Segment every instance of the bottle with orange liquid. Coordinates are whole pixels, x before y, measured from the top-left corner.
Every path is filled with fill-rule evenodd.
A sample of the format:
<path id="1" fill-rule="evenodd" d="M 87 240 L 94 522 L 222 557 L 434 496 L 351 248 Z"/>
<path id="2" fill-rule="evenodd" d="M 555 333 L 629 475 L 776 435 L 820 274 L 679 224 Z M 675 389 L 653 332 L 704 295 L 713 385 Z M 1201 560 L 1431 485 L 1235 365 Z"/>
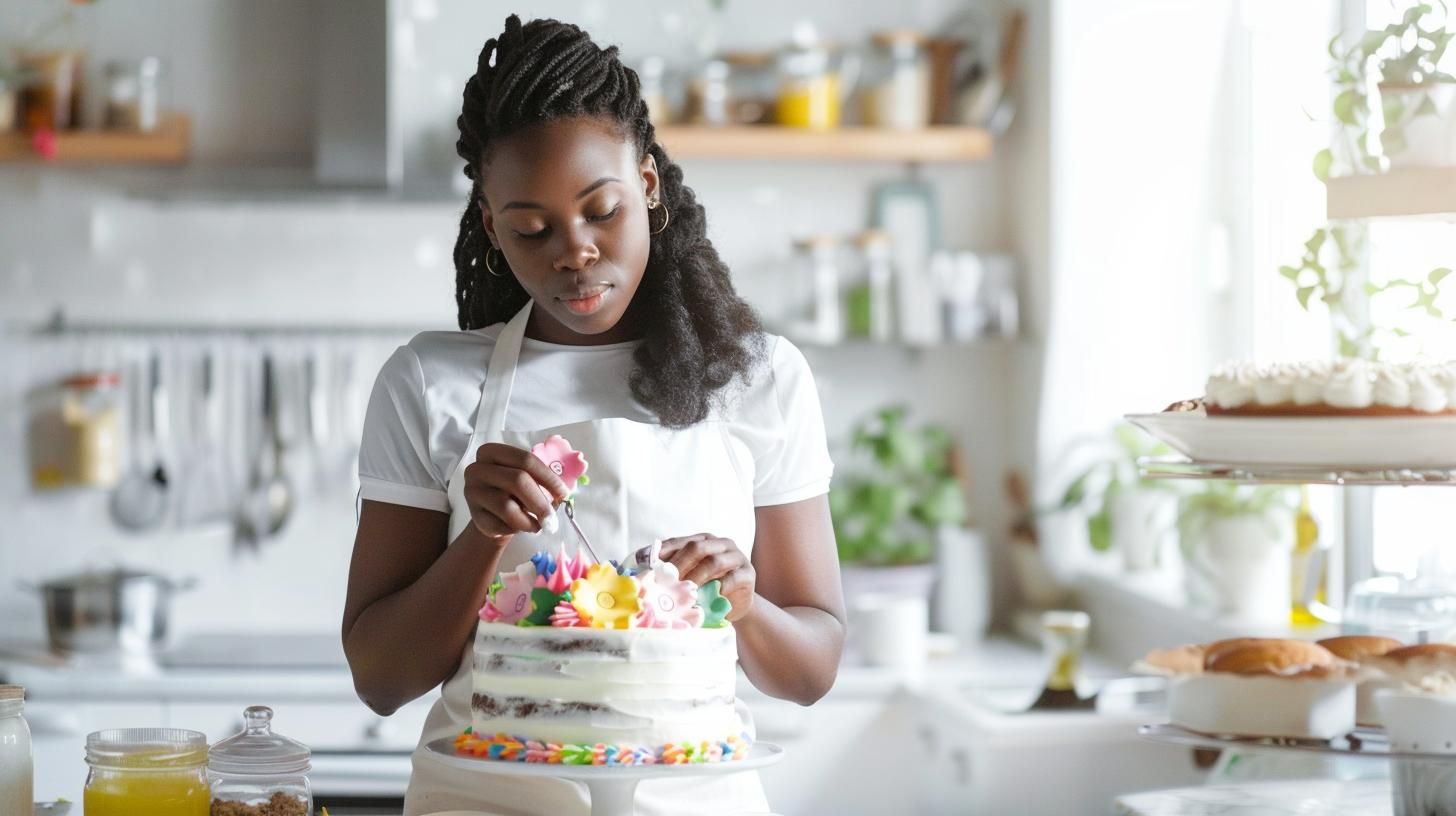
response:
<path id="1" fill-rule="evenodd" d="M 1315 563 L 1314 554 L 1318 548 L 1320 531 L 1318 522 L 1311 511 L 1307 486 L 1300 487 L 1300 503 L 1295 516 L 1295 531 L 1291 570 L 1291 624 L 1296 627 L 1311 627 L 1321 625 L 1323 621 L 1311 613 L 1305 602 L 1305 592 L 1311 567 Z M 1326 577 L 1322 565 L 1314 600 L 1326 602 Z"/>

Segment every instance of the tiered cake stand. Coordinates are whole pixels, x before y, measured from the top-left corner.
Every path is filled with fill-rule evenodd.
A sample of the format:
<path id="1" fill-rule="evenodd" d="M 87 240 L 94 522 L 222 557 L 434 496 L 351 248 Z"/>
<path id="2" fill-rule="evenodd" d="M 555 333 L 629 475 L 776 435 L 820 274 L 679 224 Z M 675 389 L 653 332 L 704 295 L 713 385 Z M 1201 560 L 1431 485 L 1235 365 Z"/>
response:
<path id="1" fill-rule="evenodd" d="M 548 777 L 583 782 L 589 790 L 592 816 L 633 816 L 636 787 L 643 780 L 673 778 L 694 778 L 727 775 L 756 770 L 775 764 L 783 758 L 784 750 L 776 744 L 756 742 L 745 759 L 726 762 L 676 765 L 618 766 L 578 766 L 504 761 L 458 754 L 451 737 L 428 742 L 427 749 L 448 765 L 481 774 L 522 777 Z"/>

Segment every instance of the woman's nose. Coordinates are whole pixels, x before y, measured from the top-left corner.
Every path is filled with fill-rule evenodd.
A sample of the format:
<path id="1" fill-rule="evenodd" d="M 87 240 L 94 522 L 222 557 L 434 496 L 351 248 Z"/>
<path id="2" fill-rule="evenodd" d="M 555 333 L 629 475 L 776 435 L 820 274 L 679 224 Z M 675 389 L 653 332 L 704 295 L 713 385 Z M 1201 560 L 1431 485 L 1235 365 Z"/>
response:
<path id="1" fill-rule="evenodd" d="M 586 230 L 571 230 L 564 233 L 564 243 L 553 265 L 557 271 L 579 271 L 589 267 L 599 259 L 600 253 Z"/>

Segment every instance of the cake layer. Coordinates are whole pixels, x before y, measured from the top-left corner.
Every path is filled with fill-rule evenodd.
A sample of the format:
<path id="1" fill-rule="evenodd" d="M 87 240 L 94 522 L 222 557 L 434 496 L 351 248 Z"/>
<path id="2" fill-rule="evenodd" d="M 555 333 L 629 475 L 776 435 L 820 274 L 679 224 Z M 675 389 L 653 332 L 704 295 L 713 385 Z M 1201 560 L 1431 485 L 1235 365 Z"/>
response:
<path id="1" fill-rule="evenodd" d="M 527 627 L 482 622 L 476 635 L 471 726 L 478 735 L 503 733 L 543 742 L 592 744 L 603 743 L 652 746 L 722 740 L 744 731 L 733 694 L 736 680 L 736 640 L 731 626 L 718 629 L 606 629 Z"/>

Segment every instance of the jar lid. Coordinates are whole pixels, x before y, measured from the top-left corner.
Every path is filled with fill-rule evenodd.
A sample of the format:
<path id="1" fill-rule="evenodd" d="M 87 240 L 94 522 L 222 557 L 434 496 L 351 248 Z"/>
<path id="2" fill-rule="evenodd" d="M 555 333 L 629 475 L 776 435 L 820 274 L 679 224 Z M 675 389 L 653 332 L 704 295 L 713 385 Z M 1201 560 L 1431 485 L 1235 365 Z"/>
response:
<path id="1" fill-rule="evenodd" d="M 120 376 L 115 372 L 104 371 L 77 374 L 62 381 L 64 386 L 74 388 L 87 388 L 94 389 L 115 387 L 120 384 Z"/>
<path id="2" fill-rule="evenodd" d="M 883 48 L 889 48 L 897 46 L 923 46 L 926 41 L 925 35 L 919 31 L 908 29 L 897 29 L 877 32 L 871 38 L 874 45 Z"/>
<path id="3" fill-rule="evenodd" d="M 238 774 L 274 774 L 309 771 L 311 751 L 308 746 L 271 731 L 272 708 L 265 706 L 251 706 L 244 710 L 244 726 L 242 732 L 213 744 L 210 753 L 209 768 L 215 772 Z"/>
<path id="4" fill-rule="evenodd" d="M 24 689 L 21 685 L 0 684 L 0 702 L 20 700 L 24 700 Z"/>
<path id="5" fill-rule="evenodd" d="M 148 770 L 185 769 L 202 766 L 207 763 L 208 751 L 205 733 L 189 730 L 165 728 L 105 729 L 89 734 L 86 741 L 86 759 L 88 764 L 135 770 Z"/>

